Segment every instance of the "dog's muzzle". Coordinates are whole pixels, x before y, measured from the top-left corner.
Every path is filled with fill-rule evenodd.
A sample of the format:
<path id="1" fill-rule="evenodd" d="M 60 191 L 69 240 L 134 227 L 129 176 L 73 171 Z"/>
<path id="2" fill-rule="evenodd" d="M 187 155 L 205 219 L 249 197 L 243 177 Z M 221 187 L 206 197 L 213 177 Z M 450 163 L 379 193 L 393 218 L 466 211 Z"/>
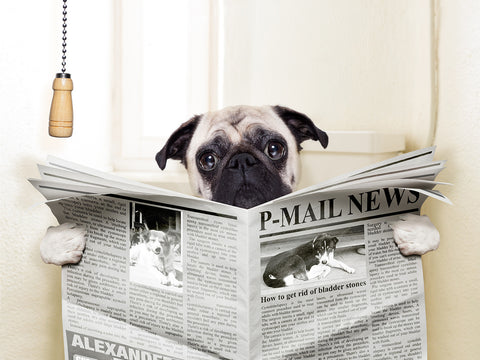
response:
<path id="1" fill-rule="evenodd" d="M 326 265 L 328 262 L 328 253 L 326 252 L 322 254 L 320 255 L 322 256 L 317 256 L 318 260 L 319 258 L 319 263 L 324 264 L 322 265 Z"/>
<path id="2" fill-rule="evenodd" d="M 292 190 L 283 183 L 278 173 L 269 170 L 267 166 L 250 153 L 246 152 L 241 152 L 232 156 L 228 161 L 217 184 L 212 191 L 213 195 L 211 200 L 244 208 L 250 208 L 279 197 L 288 193 Z"/>

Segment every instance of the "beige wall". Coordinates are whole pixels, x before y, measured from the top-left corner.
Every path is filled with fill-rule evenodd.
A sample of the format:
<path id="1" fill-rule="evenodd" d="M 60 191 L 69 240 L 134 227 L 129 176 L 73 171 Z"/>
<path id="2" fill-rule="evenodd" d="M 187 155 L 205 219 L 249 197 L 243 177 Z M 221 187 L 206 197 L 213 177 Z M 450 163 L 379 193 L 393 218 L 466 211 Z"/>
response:
<path id="1" fill-rule="evenodd" d="M 439 120 L 436 141 L 438 145 L 438 158 L 448 159 L 447 168 L 440 178 L 455 185 L 450 188 L 445 188 L 445 193 L 454 202 L 454 206 L 447 206 L 430 201 L 424 209 L 438 227 L 442 240 L 439 250 L 425 257 L 424 264 L 426 290 L 429 350 L 430 359 L 471 359 L 478 358 L 480 351 L 479 341 L 480 337 L 480 266 L 478 260 L 480 253 L 478 209 L 480 202 L 480 145 L 480 28 L 480 3 L 474 0 L 468 1 L 449 1 L 440 1 L 439 84 Z"/>
<path id="2" fill-rule="evenodd" d="M 39 256 L 39 243 L 47 227 L 57 223 L 46 206 L 32 207 L 43 200 L 25 179 L 38 176 L 35 163 L 45 161 L 47 153 L 92 163 L 96 167 L 108 169 L 110 163 L 111 73 L 111 32 L 111 3 L 86 0 L 79 2 L 69 2 L 67 70 L 71 72 L 74 84 L 73 97 L 75 122 L 74 126 L 75 136 L 68 140 L 48 138 L 48 117 L 52 94 L 52 83 L 56 72 L 60 71 L 62 2 L 28 0 L 23 3 L 0 1 L 0 144 L 0 235 L 0 359 L 63 359 L 60 289 L 60 268 L 44 265 Z M 105 27 L 96 33 L 97 26 L 85 26 L 86 18 L 90 24 L 100 24 Z"/>
<path id="3" fill-rule="evenodd" d="M 225 46 L 224 91 L 223 104 L 280 104 L 302 110 L 314 119 L 321 128 L 333 130 L 374 130 L 388 132 L 398 132 L 407 135 L 407 145 L 410 149 L 424 147 L 430 127 L 431 105 L 431 12 L 429 0 L 386 1 L 370 0 L 353 1 L 347 0 L 324 1 L 314 0 L 250 0 L 246 1 L 226 0 L 225 24 L 230 24 L 225 31 Z"/>
<path id="4" fill-rule="evenodd" d="M 45 207 L 30 208 L 42 199 L 24 179 L 36 175 L 35 163 L 44 159 L 48 152 L 74 160 L 87 161 L 95 167 L 108 168 L 110 163 L 111 97 L 111 2 L 82 1 L 69 3 L 69 66 L 74 80 L 75 136 L 68 140 L 49 139 L 45 132 L 51 95 L 51 83 L 58 66 L 60 13 L 57 1 L 27 1 L 20 2 L 2 2 L 0 6 L 0 158 L 1 177 L 0 228 L 1 233 L 0 266 L 1 298 L 0 359 L 30 358 L 47 359 L 63 359 L 60 311 L 59 269 L 40 263 L 38 245 L 46 227 L 56 222 Z M 327 130 L 390 130 L 407 134 L 409 149 L 425 146 L 436 105 L 432 107 L 431 9 L 432 1 L 380 1 L 368 0 L 346 1 L 248 1 L 237 9 L 239 2 L 226 0 L 226 18 L 244 25 L 227 31 L 223 103 L 280 103 L 307 112 Z M 480 134 L 480 4 L 475 0 L 454 1 L 440 0 L 438 8 L 438 89 L 437 159 L 449 159 L 448 168 L 441 176 L 442 180 L 454 183 L 454 187 L 444 189 L 456 205 L 448 206 L 430 201 L 425 209 L 439 228 L 442 236 L 441 249 L 424 258 L 427 295 L 429 359 L 474 359 L 477 355 L 480 320 L 478 311 L 480 271 L 477 258 L 480 253 L 476 236 L 480 232 L 475 209 L 479 203 L 480 147 L 476 145 Z M 251 15 L 244 18 L 231 18 L 234 9 Z M 269 11 L 273 3 L 279 4 L 277 13 Z M 299 3 L 310 11 L 301 13 Z M 274 29 L 285 28 L 283 35 Z"/>

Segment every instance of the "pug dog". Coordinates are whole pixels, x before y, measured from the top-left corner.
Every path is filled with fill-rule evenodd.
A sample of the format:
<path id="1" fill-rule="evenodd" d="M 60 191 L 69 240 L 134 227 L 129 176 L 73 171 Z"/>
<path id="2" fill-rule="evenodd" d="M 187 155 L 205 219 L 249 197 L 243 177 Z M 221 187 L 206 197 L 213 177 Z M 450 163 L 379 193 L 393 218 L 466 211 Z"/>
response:
<path id="1" fill-rule="evenodd" d="M 255 107 L 237 106 L 193 117 L 172 134 L 163 148 L 155 157 L 159 167 L 163 170 L 168 159 L 180 160 L 186 166 L 193 192 L 207 199 L 244 208 L 250 208 L 289 193 L 294 189 L 299 177 L 299 154 L 302 142 L 308 139 L 319 141 L 325 149 L 328 144 L 328 135 L 316 127 L 312 120 L 303 114 L 284 107 L 276 106 Z"/>
<path id="2" fill-rule="evenodd" d="M 292 192 L 299 180 L 299 153 L 302 149 L 301 144 L 306 140 L 318 141 L 324 149 L 328 146 L 328 135 L 316 126 L 311 119 L 304 114 L 283 106 L 236 106 L 195 116 L 180 126 L 169 138 L 164 146 L 156 155 L 156 161 L 160 169 L 164 170 L 168 159 L 181 161 L 186 168 L 193 192 L 206 199 L 244 208 L 250 208 Z M 41 244 L 41 255 L 45 262 L 60 265 L 79 262 L 85 244 L 84 229 L 72 224 L 49 228 Z M 405 255 L 420 254 L 437 248 L 439 241 L 438 232 L 427 217 L 414 216 L 401 220 L 392 227 L 395 233 L 394 237 L 401 251 L 405 250 Z"/>

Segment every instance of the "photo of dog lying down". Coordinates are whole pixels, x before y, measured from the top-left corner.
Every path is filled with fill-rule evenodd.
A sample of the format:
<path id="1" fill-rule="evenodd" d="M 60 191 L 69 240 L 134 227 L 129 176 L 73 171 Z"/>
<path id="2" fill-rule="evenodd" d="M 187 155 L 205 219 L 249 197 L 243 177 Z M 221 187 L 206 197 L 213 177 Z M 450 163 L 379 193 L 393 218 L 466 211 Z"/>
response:
<path id="1" fill-rule="evenodd" d="M 164 146 L 157 154 L 155 158 L 160 169 L 164 170 L 169 159 L 178 160 L 185 165 L 193 193 L 210 200 L 245 208 L 250 208 L 294 191 L 299 179 L 299 173 L 301 144 L 307 140 L 318 141 L 324 149 L 328 146 L 328 135 L 316 126 L 312 120 L 304 114 L 283 106 L 233 106 L 195 116 L 180 126 L 169 138 Z M 42 258 L 46 263 L 61 265 L 80 261 L 85 244 L 85 231 L 81 225 L 70 224 L 62 226 L 49 228 L 40 246 Z M 438 247 L 439 241 L 438 232 L 426 216 L 409 216 L 394 225 L 395 239 L 403 255 L 421 255 Z"/>
<path id="2" fill-rule="evenodd" d="M 329 277 L 328 281 L 337 281 L 351 279 L 353 274 L 362 277 L 366 276 L 364 225 L 328 232 L 298 237 L 299 238 L 277 240 L 262 244 L 261 251 L 262 255 L 263 281 L 267 287 L 278 288 L 315 280 L 321 280 Z M 333 269 L 338 269 L 334 275 L 329 275 Z M 279 251 L 286 248 L 287 250 Z"/>
<path id="3" fill-rule="evenodd" d="M 163 286 L 170 286 L 178 288 L 182 287 L 182 282 L 183 272 L 181 260 L 181 242 L 179 232 L 181 228 L 180 221 L 180 212 L 142 204 L 132 203 L 130 207 L 132 221 L 130 235 L 130 271 L 129 273 L 130 281 L 156 287 Z M 154 225 L 158 228 L 162 228 L 166 231 L 148 229 Z"/>

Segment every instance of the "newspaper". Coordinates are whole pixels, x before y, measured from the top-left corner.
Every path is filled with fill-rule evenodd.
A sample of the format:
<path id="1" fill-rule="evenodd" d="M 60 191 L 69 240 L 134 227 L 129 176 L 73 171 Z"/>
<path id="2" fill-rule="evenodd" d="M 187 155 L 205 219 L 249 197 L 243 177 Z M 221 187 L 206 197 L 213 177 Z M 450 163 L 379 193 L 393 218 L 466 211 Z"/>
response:
<path id="1" fill-rule="evenodd" d="M 48 158 L 49 166 L 39 166 L 41 180 L 29 180 L 45 197 L 48 205 L 60 223 L 73 222 L 87 225 L 86 247 L 82 261 L 77 265 L 64 266 L 62 274 L 62 308 L 66 359 L 116 359 L 135 360 L 187 359 L 427 359 L 425 307 L 421 261 L 419 256 L 403 257 L 397 249 L 388 223 L 408 213 L 417 214 L 427 196 L 448 202 L 447 198 L 434 189 L 436 176 L 444 167 L 444 161 L 433 161 L 434 148 L 426 148 L 388 160 L 294 193 L 248 210 L 209 201 L 126 180 L 53 157 Z M 335 248 L 334 257 L 337 267 L 296 263 L 305 246 L 319 246 L 322 241 L 326 248 Z"/>

